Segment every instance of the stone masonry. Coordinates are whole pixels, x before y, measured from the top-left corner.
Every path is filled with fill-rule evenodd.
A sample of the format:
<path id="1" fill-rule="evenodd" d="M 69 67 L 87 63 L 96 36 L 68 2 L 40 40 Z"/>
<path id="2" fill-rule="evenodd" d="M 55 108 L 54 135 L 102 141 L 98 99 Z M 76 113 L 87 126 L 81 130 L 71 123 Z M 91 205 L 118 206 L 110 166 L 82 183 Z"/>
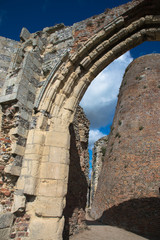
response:
<path id="1" fill-rule="evenodd" d="M 159 110 L 160 96 L 160 54 L 151 54 L 139 58 L 133 61 L 126 70 L 120 90 L 116 111 L 111 132 L 109 136 L 105 159 L 99 180 L 96 195 L 93 202 L 91 213 L 95 218 L 100 218 L 104 223 L 123 227 L 131 231 L 153 238 L 159 239 L 160 235 L 160 198 L 160 155 L 159 151 L 160 147 L 160 137 L 159 126 L 160 114 Z"/>
<path id="2" fill-rule="evenodd" d="M 88 148 L 89 126 L 89 122 L 84 113 L 82 108 L 78 106 L 74 119 L 73 124 L 70 125 L 71 142 L 70 145 L 70 161 L 69 174 L 68 189 L 66 199 L 66 206 L 64 210 L 65 221 L 65 225 L 64 229 L 63 238 L 65 240 L 69 239 L 69 236 L 77 233 L 85 228 L 86 228 L 85 221 L 85 210 L 87 202 L 87 193 L 89 181 L 89 157 Z"/>
<path id="3" fill-rule="evenodd" d="M 69 26 L 58 24 L 52 27 L 47 27 L 35 33 L 30 33 L 26 28 L 22 29 L 19 43 L 2 37 L 0 39 L 0 112 L 0 143 L 1 151 L 0 155 L 1 187 L 1 219 L 6 219 L 6 224 L 0 226 L 1 238 L 8 239 L 39 240 L 61 240 L 65 220 L 62 212 L 66 205 L 66 198 L 68 187 L 68 176 L 70 160 L 70 125 L 73 121 L 77 107 L 86 90 L 94 78 L 115 59 L 127 51 L 145 41 L 160 41 L 160 2 L 156 0 L 134 0 L 126 4 L 107 11 L 101 14 Z"/>
<path id="4" fill-rule="evenodd" d="M 92 151 L 92 171 L 91 178 L 90 195 L 90 206 L 92 206 L 92 203 L 95 196 L 96 191 L 99 178 L 102 167 L 103 164 L 106 151 L 107 150 L 108 136 L 105 136 L 101 138 L 94 143 L 94 147 Z"/>

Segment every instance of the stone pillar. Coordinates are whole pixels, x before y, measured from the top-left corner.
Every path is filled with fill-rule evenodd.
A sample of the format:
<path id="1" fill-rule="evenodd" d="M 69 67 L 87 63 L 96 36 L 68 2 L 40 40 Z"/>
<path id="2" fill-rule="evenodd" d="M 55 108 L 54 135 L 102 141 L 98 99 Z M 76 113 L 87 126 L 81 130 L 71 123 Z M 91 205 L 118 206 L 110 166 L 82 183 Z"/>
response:
<path id="1" fill-rule="evenodd" d="M 82 108 L 78 106 L 75 115 L 73 123 L 70 126 L 70 134 L 71 138 L 70 143 L 70 152 L 69 150 L 70 156 L 69 174 L 68 181 L 68 187 L 66 199 L 66 206 L 64 210 L 65 224 L 63 235 L 63 239 L 66 240 L 72 235 L 77 233 L 81 230 L 86 229 L 85 218 L 85 211 L 87 200 L 87 193 L 89 178 L 88 180 L 89 168 L 89 157 L 88 148 L 89 126 L 89 121 L 86 117 L 84 113 Z"/>
<path id="2" fill-rule="evenodd" d="M 101 170 L 104 160 L 107 147 L 108 140 L 108 136 L 104 136 L 95 142 L 94 145 L 92 156 L 92 169 L 91 182 L 90 199 L 90 205 L 91 207 L 96 191 L 100 174 Z"/>
<path id="3" fill-rule="evenodd" d="M 36 129 L 30 132 L 25 156 L 27 165 L 29 163 L 27 159 L 29 155 L 32 158 L 30 172 L 27 171 L 26 175 L 29 179 L 25 178 L 24 189 L 24 193 L 28 195 L 33 195 L 37 198 L 32 202 L 28 202 L 26 210 L 31 216 L 29 228 L 29 239 L 34 240 L 42 239 L 45 240 L 61 240 L 64 224 L 64 218 L 62 215 L 66 200 L 65 201 L 65 197 L 67 193 L 68 179 L 69 159 L 69 155 L 70 137 L 69 130 L 66 121 L 66 126 L 62 125 L 61 119 L 57 120 L 57 118 L 54 122 L 58 122 L 57 127 L 52 126 L 48 132 L 44 132 L 41 130 Z M 25 171 L 25 167 L 23 167 L 22 172 Z M 20 179 L 19 183 L 18 187 L 20 187 Z"/>

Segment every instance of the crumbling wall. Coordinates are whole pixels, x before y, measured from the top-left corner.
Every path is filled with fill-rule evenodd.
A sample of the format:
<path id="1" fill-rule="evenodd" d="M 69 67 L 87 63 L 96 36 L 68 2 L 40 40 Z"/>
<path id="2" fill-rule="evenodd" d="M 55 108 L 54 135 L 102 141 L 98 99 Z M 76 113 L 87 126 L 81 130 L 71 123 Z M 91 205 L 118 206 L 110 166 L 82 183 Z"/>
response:
<path id="1" fill-rule="evenodd" d="M 95 195 L 99 178 L 102 167 L 103 164 L 106 151 L 107 150 L 108 136 L 105 136 L 101 138 L 94 143 L 94 147 L 92 151 L 92 172 L 91 177 L 90 194 L 90 206 L 91 206 Z"/>
<path id="2" fill-rule="evenodd" d="M 19 46 L 19 43 L 13 40 L 2 37 L 0 37 L 0 93 L 1 95 L 1 90 L 3 86 L 7 73 L 9 69 L 10 64 L 12 61 L 12 59 L 17 50 Z"/>
<path id="3" fill-rule="evenodd" d="M 89 157 L 88 148 L 89 126 L 89 122 L 84 113 L 82 108 L 78 107 L 75 115 L 73 123 L 70 127 L 71 140 L 70 147 L 70 162 L 69 173 L 68 190 L 66 200 L 66 207 L 64 210 L 65 221 L 64 236 L 65 240 L 69 239 L 69 236 L 77 233 L 82 230 L 86 227 L 85 222 L 85 210 L 87 202 L 87 194 L 89 179 L 88 175 L 89 173 Z"/>
<path id="4" fill-rule="evenodd" d="M 160 230 L 159 226 L 160 220 L 160 203 L 159 199 L 160 177 L 160 156 L 159 151 L 160 147 L 159 124 L 160 114 L 159 110 L 160 94 L 160 54 L 152 54 L 141 57 L 132 62 L 126 70 L 119 94 L 118 102 L 114 119 L 109 137 L 105 159 L 98 184 L 96 195 L 92 206 L 91 213 L 93 217 L 98 218 L 105 223 L 119 226 L 140 234 L 152 237 L 160 238 Z"/>
<path id="5" fill-rule="evenodd" d="M 1 61 L 0 64 L 2 66 L 3 70 L 0 81 L 1 87 L 0 101 L 1 105 L 0 120 L 0 125 L 1 129 L 0 134 L 0 175 L 1 179 L 0 200 L 0 221 L 4 221 L 0 228 L 0 238 L 5 239 L 27 237 L 28 235 L 28 226 L 30 217 L 25 213 L 24 209 L 26 200 L 22 193 L 15 192 L 17 180 L 21 172 L 22 162 L 25 150 L 28 132 L 32 127 L 31 117 L 33 109 L 35 98 L 37 84 L 39 80 L 40 70 L 37 68 L 40 67 L 40 58 L 38 59 L 38 49 L 36 52 L 28 54 L 22 47 L 22 43 L 18 43 L 9 39 L 4 38 L 0 38 Z M 15 205 L 12 204 L 15 199 Z M 19 206 L 17 209 L 17 202 Z M 24 41 L 23 37 L 21 41 Z"/>

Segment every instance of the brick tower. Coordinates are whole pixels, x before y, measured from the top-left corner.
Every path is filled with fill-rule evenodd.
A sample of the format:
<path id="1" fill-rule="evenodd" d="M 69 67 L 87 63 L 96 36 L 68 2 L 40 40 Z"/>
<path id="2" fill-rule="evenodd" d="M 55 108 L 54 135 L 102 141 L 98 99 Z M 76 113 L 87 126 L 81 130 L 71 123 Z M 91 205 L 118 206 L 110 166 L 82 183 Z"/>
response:
<path id="1" fill-rule="evenodd" d="M 156 237 L 160 237 L 160 161 L 160 76 L 160 54 L 150 54 L 137 59 L 130 64 L 126 70 L 120 90 L 116 111 L 109 138 L 107 150 L 104 163 L 100 177 L 96 194 L 91 212 L 92 216 L 100 219 L 105 223 L 122 227 L 142 235 L 147 235 Z"/>

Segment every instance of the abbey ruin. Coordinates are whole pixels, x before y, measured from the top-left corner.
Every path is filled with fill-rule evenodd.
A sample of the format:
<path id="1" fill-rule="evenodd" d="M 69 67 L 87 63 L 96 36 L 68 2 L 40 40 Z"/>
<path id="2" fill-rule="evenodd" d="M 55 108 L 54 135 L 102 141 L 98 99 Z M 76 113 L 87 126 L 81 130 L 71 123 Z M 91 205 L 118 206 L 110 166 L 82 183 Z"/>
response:
<path id="1" fill-rule="evenodd" d="M 146 41 L 160 41 L 160 2 L 156 0 L 134 0 L 126 4 L 109 10 L 68 27 L 63 24 L 47 27 L 35 33 L 30 33 L 26 28 L 22 29 L 19 42 L 0 37 L 0 140 L 0 230 L 0 239 L 5 240 L 13 239 L 18 240 L 60 240 L 82 228 L 84 224 L 88 179 L 88 156 L 87 147 L 88 141 L 89 123 L 78 105 L 89 85 L 100 72 L 114 60 L 129 50 Z M 157 54 L 135 60 L 126 71 L 120 91 L 115 117 L 109 138 L 95 197 L 92 204 L 91 215 L 105 223 L 119 226 L 139 233 L 148 234 L 155 237 L 159 236 L 160 212 L 159 194 L 160 188 L 159 122 L 160 78 L 160 56 Z M 75 171 L 79 182 L 75 185 Z"/>

